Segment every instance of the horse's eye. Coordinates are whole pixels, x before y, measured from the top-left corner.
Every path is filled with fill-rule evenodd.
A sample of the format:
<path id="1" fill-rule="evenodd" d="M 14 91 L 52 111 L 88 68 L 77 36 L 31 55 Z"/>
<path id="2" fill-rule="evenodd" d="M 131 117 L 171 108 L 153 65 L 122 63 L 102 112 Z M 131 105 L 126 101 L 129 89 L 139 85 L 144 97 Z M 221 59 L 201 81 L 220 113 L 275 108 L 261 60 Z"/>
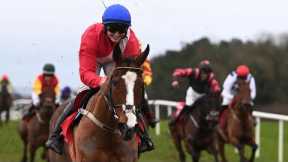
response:
<path id="1" fill-rule="evenodd" d="M 116 79 L 112 79 L 114 80 L 111 80 L 112 85 L 115 86 L 117 85 L 118 81 Z"/>

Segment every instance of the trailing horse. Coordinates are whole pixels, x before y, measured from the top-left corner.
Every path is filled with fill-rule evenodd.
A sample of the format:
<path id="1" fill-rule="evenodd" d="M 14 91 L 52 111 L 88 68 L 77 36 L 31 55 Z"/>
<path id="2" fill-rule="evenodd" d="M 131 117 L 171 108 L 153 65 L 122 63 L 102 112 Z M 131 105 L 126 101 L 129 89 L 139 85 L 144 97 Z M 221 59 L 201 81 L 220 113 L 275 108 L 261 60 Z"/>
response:
<path id="1" fill-rule="evenodd" d="M 19 128 L 18 130 L 24 146 L 23 151 L 22 159 L 21 162 L 26 162 L 27 160 L 27 152 L 29 148 L 30 158 L 30 162 L 34 162 L 35 153 L 38 148 L 42 146 L 44 147 L 44 152 L 43 150 L 42 158 L 45 159 L 47 158 L 47 150 L 45 146 L 45 143 L 48 138 L 49 132 L 49 123 L 54 111 L 55 111 L 56 107 L 55 100 L 55 94 L 53 89 L 46 89 L 48 90 L 43 90 L 42 94 L 40 94 L 40 103 L 39 107 L 37 107 L 34 114 L 31 118 L 27 119 L 23 119 L 20 121 Z"/>
<path id="2" fill-rule="evenodd" d="M 2 122 L 1 115 L 2 117 L 2 112 L 6 112 L 5 116 L 6 118 L 5 120 L 7 124 L 8 120 L 9 122 L 10 116 L 10 109 L 12 105 L 13 100 L 12 96 L 9 92 L 8 90 L 9 82 L 5 81 L 2 81 L 0 93 L 0 124 L 1 126 Z"/>
<path id="3" fill-rule="evenodd" d="M 252 152 L 250 157 L 249 162 L 253 162 L 255 158 L 255 153 L 258 147 L 255 142 L 254 133 L 254 120 L 252 116 L 252 104 L 251 106 L 252 101 L 250 95 L 250 91 L 249 82 L 242 80 L 238 80 L 237 83 L 238 87 L 237 92 L 228 108 L 222 112 L 220 123 L 224 133 L 226 135 L 226 139 L 219 135 L 220 140 L 219 141 L 219 150 L 222 162 L 227 162 L 224 150 L 225 143 L 231 144 L 237 148 L 239 153 L 240 158 L 240 162 L 245 162 L 248 160 L 244 156 L 244 145 L 248 145 L 252 147 Z"/>
<path id="4" fill-rule="evenodd" d="M 80 109 L 80 113 L 83 115 L 78 125 L 74 127 L 70 128 L 72 133 L 72 139 L 65 142 L 64 147 L 64 154 L 60 155 L 50 150 L 49 153 L 49 162 L 62 162 L 66 161 L 81 162 L 134 162 L 138 160 L 138 140 L 134 130 L 137 123 L 137 112 L 141 105 L 144 93 L 144 85 L 142 75 L 142 70 L 140 67 L 148 55 L 149 51 L 149 47 L 140 55 L 135 58 L 123 58 L 119 46 L 116 46 L 113 53 L 113 59 L 116 64 L 114 69 L 106 81 L 101 87 L 99 91 L 89 99 L 88 103 L 85 109 Z M 53 128 L 57 119 L 63 110 L 64 106 L 59 108 L 53 116 L 50 128 Z"/>
<path id="5" fill-rule="evenodd" d="M 170 132 L 174 143 L 178 152 L 180 161 L 185 162 L 186 160 L 184 151 L 182 147 L 182 141 L 185 143 L 186 149 L 192 157 L 193 162 L 198 162 L 199 160 L 201 151 L 206 150 L 214 156 L 216 162 L 218 162 L 218 154 L 216 146 L 217 146 L 216 141 L 217 143 L 216 132 L 216 127 L 218 123 L 218 116 L 221 104 L 221 100 L 220 93 L 212 93 L 203 96 L 196 101 L 191 109 L 186 113 L 181 112 L 178 120 L 174 123 L 169 125 Z"/>

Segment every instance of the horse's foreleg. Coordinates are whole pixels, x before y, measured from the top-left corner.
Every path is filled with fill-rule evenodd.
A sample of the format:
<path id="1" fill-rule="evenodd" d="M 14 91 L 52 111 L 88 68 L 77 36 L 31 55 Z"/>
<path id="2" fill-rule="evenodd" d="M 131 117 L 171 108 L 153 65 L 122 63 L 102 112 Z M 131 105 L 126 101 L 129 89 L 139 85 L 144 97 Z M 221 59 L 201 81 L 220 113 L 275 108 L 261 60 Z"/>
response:
<path id="1" fill-rule="evenodd" d="M 0 126 L 2 126 L 2 113 L 0 109 Z M 0 108 L 1 109 L 1 108 Z"/>
<path id="2" fill-rule="evenodd" d="M 227 162 L 227 160 L 225 154 L 225 146 L 224 142 L 223 142 L 219 140 L 218 145 L 218 147 L 221 159 L 222 162 Z"/>
<path id="3" fill-rule="evenodd" d="M 31 144 L 29 148 L 30 154 L 30 162 L 34 162 L 35 159 L 36 147 L 32 145 Z"/>
<path id="4" fill-rule="evenodd" d="M 208 147 L 208 152 L 209 152 L 213 155 L 214 159 L 215 162 L 219 162 L 219 158 L 218 154 L 219 154 L 218 150 L 217 146 L 218 148 L 218 143 L 220 142 L 216 141 L 214 143 L 209 146 L 211 147 Z"/>
<path id="5" fill-rule="evenodd" d="M 10 108 L 8 108 L 6 112 L 6 121 L 4 122 L 8 123 L 10 119 Z"/>
<path id="6" fill-rule="evenodd" d="M 195 148 L 192 153 L 192 158 L 193 162 L 199 162 L 199 160 L 201 152 L 199 150 L 195 150 Z"/>
<path id="7" fill-rule="evenodd" d="M 215 162 L 219 162 L 219 159 L 218 154 L 219 153 L 216 152 L 212 153 L 214 157 Z"/>
<path id="8" fill-rule="evenodd" d="M 185 154 L 183 148 L 182 149 L 181 138 L 178 136 L 173 136 L 173 140 L 176 148 L 178 152 L 178 157 L 179 155 L 180 162 L 185 162 L 186 160 Z"/>
<path id="9" fill-rule="evenodd" d="M 25 141 L 22 143 L 24 144 L 23 147 L 23 153 L 21 162 L 26 162 L 27 160 L 27 142 Z"/>
<path id="10" fill-rule="evenodd" d="M 250 145 L 252 149 L 252 152 L 250 157 L 249 162 L 254 162 L 255 158 L 255 154 L 257 149 L 258 149 L 258 146 L 255 142 L 254 140 Z"/>
<path id="11" fill-rule="evenodd" d="M 235 145 L 238 150 L 240 158 L 240 162 L 246 162 L 247 161 L 244 155 L 244 145 L 242 144 L 239 144 Z"/>

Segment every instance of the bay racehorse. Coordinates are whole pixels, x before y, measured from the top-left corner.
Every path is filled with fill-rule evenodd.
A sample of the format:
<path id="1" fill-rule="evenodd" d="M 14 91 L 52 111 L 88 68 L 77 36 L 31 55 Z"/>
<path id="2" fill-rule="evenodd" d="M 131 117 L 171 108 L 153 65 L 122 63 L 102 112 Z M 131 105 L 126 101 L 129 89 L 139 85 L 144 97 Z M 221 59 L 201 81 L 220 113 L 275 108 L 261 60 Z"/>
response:
<path id="1" fill-rule="evenodd" d="M 49 133 L 49 123 L 54 111 L 55 111 L 56 107 L 56 103 L 55 102 L 56 96 L 53 88 L 48 88 L 44 90 L 43 91 L 41 95 L 40 93 L 40 102 L 39 107 L 35 107 L 34 114 L 31 118 L 27 119 L 22 119 L 19 124 L 19 128 L 18 130 L 24 146 L 23 149 L 22 161 L 20 162 L 25 162 L 28 160 L 27 155 L 28 150 L 30 154 L 29 153 L 30 162 L 34 162 L 35 153 L 38 148 L 43 146 L 44 150 L 42 156 L 43 159 L 47 158 L 47 150 L 45 147 L 45 142 L 47 141 Z"/>
<path id="2" fill-rule="evenodd" d="M 13 94 L 10 94 L 8 90 L 9 82 L 7 81 L 2 81 L 0 93 L 0 126 L 2 123 L 2 118 L 1 120 L 2 112 L 6 112 L 5 116 L 6 118 L 5 120 L 7 124 L 8 120 L 9 122 L 10 116 L 10 108 L 12 105 L 13 100 L 12 95 Z"/>
<path id="3" fill-rule="evenodd" d="M 136 113 L 141 105 L 144 93 L 144 84 L 142 76 L 142 70 L 140 67 L 148 55 L 149 51 L 149 45 L 137 58 L 124 58 L 118 45 L 113 49 L 113 59 L 115 63 L 114 70 L 111 72 L 106 81 L 101 87 L 99 91 L 89 99 L 86 109 L 80 109 L 80 113 L 83 115 L 78 125 L 73 128 L 73 135 L 72 142 L 65 142 L 64 147 L 64 154 L 60 155 L 50 150 L 49 151 L 49 162 L 62 162 L 66 161 L 81 162 L 134 162 L 138 160 L 138 139 L 135 133 L 135 127 L 137 123 L 137 113 Z M 56 120 L 63 108 L 59 108 L 53 116 L 50 128 L 53 128 Z"/>
<path id="4" fill-rule="evenodd" d="M 200 158 L 200 153 L 204 150 L 206 150 L 213 155 L 216 162 L 218 162 L 217 142 L 216 133 L 216 127 L 218 123 L 218 115 L 220 110 L 221 104 L 221 100 L 220 93 L 207 94 L 198 99 L 194 104 L 192 108 L 193 109 L 186 113 L 181 112 L 178 120 L 173 124 L 169 124 L 170 133 L 171 133 L 174 144 L 178 152 L 180 161 L 185 162 L 186 160 L 184 151 L 182 145 L 182 140 L 185 145 L 188 152 L 192 157 L 193 162 L 198 162 Z"/>
<path id="5" fill-rule="evenodd" d="M 250 91 L 249 82 L 242 79 L 238 79 L 236 83 L 238 87 L 237 89 L 237 93 L 234 97 L 231 104 L 227 107 L 229 108 L 225 110 L 221 116 L 224 115 L 224 118 L 220 120 L 224 120 L 224 125 L 223 123 L 221 127 L 227 139 L 223 139 L 223 136 L 218 135 L 220 139 L 219 142 L 219 150 L 222 162 L 227 162 L 224 150 L 225 143 L 229 143 L 236 147 L 239 153 L 240 158 L 240 162 L 245 162 L 248 160 L 244 156 L 244 145 L 248 145 L 252 147 L 252 152 L 250 157 L 249 162 L 253 162 L 255 157 L 255 153 L 258 147 L 255 142 L 254 135 L 254 119 L 252 116 L 252 100 L 250 95 Z"/>

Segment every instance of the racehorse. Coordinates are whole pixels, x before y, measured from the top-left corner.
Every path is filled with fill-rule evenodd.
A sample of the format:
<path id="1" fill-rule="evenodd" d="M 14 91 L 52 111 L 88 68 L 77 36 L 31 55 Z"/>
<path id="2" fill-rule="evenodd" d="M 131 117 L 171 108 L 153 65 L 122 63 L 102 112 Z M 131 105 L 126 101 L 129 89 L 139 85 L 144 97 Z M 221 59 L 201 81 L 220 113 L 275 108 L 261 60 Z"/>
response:
<path id="1" fill-rule="evenodd" d="M 144 93 L 144 84 L 142 76 L 142 69 L 139 67 L 142 65 L 149 53 L 149 45 L 137 58 L 131 58 L 123 57 L 120 49 L 118 44 L 113 51 L 113 59 L 115 63 L 114 69 L 110 74 L 105 82 L 97 93 L 90 98 L 85 109 L 81 108 L 79 112 L 83 115 L 78 125 L 73 128 L 73 135 L 72 142 L 66 142 L 64 145 L 64 154 L 60 155 L 49 149 L 49 162 L 62 162 L 66 161 L 81 162 L 136 162 L 138 159 L 138 141 L 135 132 L 135 127 L 137 123 L 137 113 L 136 113 L 141 105 Z M 53 116 L 50 127 L 53 128 L 56 120 L 63 108 L 60 107 Z"/>
<path id="2" fill-rule="evenodd" d="M 206 150 L 211 154 L 213 154 L 215 161 L 217 162 L 219 161 L 218 156 L 218 152 L 216 146 L 217 146 L 216 130 L 216 126 L 218 123 L 218 117 L 221 105 L 221 100 L 220 93 L 208 94 L 203 96 L 196 101 L 191 109 L 186 113 L 181 112 L 178 120 L 173 124 L 169 124 L 170 133 L 171 133 L 174 144 L 178 152 L 180 161 L 185 162 L 186 160 L 185 154 L 182 145 L 182 141 L 185 143 L 186 149 L 192 157 L 193 162 L 198 162 L 200 158 L 201 151 Z"/>
<path id="3" fill-rule="evenodd" d="M 249 145 L 252 149 L 252 153 L 250 157 L 249 162 L 253 162 L 255 158 L 255 153 L 258 146 L 255 142 L 254 135 L 254 120 L 252 116 L 252 100 L 250 95 L 250 91 L 249 82 L 244 80 L 240 79 L 235 83 L 238 85 L 237 92 L 232 101 L 232 102 L 225 111 L 225 122 L 223 131 L 227 138 L 228 139 L 223 139 L 223 136 L 218 135 L 220 139 L 219 142 L 219 150 L 222 162 L 227 162 L 225 155 L 224 148 L 225 143 L 229 143 L 236 147 L 238 150 L 240 158 L 240 162 L 245 162 L 248 160 L 244 156 L 244 145 Z"/>
<path id="4" fill-rule="evenodd" d="M 8 88 L 8 83 L 7 81 L 3 81 L 3 82 L 0 88 L 1 88 L 0 95 L 0 125 L 2 125 L 2 121 L 1 117 L 2 112 L 6 111 L 5 117 L 7 118 L 5 120 L 7 124 L 8 120 L 9 122 L 10 116 L 10 108 L 12 105 L 13 99 L 11 94 L 9 93 Z"/>
<path id="5" fill-rule="evenodd" d="M 23 150 L 22 161 L 20 162 L 26 162 L 27 160 L 27 152 L 29 148 L 30 158 L 30 162 L 34 162 L 35 153 L 38 148 L 42 146 L 44 147 L 44 150 L 42 155 L 42 159 L 48 158 L 47 157 L 47 150 L 45 147 L 45 142 L 47 141 L 49 133 L 49 123 L 54 111 L 55 111 L 56 107 L 56 103 L 55 102 L 56 96 L 53 88 L 48 88 L 44 90 L 43 91 L 41 95 L 40 93 L 40 102 L 39 106 L 35 108 L 34 113 L 34 115 L 29 119 L 23 119 L 20 121 L 19 128 L 18 130 L 24 146 Z"/>

